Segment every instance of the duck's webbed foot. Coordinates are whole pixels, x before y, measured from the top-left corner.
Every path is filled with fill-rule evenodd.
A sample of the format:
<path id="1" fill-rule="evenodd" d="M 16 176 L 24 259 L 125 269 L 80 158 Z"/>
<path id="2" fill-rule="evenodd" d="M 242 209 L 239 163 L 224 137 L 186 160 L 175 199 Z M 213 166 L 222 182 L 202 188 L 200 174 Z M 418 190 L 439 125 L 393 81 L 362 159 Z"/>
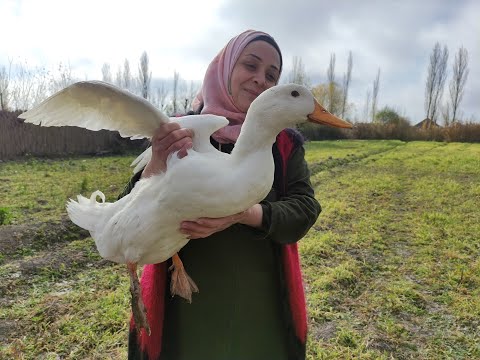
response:
<path id="1" fill-rule="evenodd" d="M 186 272 L 182 262 L 177 254 L 172 256 L 172 264 L 169 270 L 172 271 L 171 278 L 171 284 L 170 289 L 172 296 L 177 295 L 187 300 L 191 303 L 192 299 L 192 292 L 198 292 L 199 290 L 195 283 Z"/>
<path id="2" fill-rule="evenodd" d="M 141 291 L 141 287 L 138 279 L 137 272 L 137 263 L 127 263 L 127 265 L 130 277 L 130 283 L 131 301 L 132 311 L 136 328 L 139 333 L 142 328 L 144 328 L 149 336 L 151 333 L 146 314 L 146 310 L 143 301 Z"/>

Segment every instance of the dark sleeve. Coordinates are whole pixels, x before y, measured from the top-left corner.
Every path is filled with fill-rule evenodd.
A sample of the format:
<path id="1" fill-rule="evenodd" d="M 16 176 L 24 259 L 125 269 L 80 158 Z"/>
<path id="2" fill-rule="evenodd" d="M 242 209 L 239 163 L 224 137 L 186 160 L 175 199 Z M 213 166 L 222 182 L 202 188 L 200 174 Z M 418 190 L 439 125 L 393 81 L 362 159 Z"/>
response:
<path id="1" fill-rule="evenodd" d="M 135 174 L 129 181 L 125 186 L 123 190 L 119 195 L 117 199 L 117 200 L 120 199 L 130 193 L 131 191 L 134 187 L 137 181 L 140 180 L 141 176 L 143 172 L 143 168 L 142 170 Z"/>
<path id="2" fill-rule="evenodd" d="M 286 194 L 278 199 L 278 201 L 269 201 L 265 200 L 260 203 L 263 209 L 262 232 L 275 242 L 284 244 L 289 243 L 293 243 L 301 239 L 315 223 L 321 211 L 321 207 L 319 203 L 315 198 L 313 188 L 310 181 L 310 172 L 304 157 L 305 153 L 303 146 L 299 146 L 292 154 L 287 165 L 287 175 Z"/>

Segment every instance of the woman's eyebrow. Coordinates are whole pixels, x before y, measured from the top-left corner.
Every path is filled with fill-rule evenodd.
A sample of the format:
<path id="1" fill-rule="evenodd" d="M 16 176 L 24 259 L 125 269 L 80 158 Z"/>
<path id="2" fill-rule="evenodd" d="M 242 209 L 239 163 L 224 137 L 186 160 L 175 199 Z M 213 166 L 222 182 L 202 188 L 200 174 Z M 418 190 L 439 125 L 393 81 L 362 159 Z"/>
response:
<path id="1" fill-rule="evenodd" d="M 254 57 L 260 61 L 262 61 L 262 59 L 258 56 L 252 53 L 248 54 L 247 55 L 247 56 L 251 56 Z M 275 69 L 275 70 L 279 71 L 279 69 L 274 65 L 269 66 Z"/>

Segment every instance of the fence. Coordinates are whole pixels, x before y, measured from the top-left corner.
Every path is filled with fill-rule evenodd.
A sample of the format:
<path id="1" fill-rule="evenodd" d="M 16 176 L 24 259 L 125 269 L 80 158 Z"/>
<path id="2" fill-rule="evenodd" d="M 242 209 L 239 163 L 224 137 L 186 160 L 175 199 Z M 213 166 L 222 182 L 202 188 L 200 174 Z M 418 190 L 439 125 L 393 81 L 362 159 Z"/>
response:
<path id="1" fill-rule="evenodd" d="M 128 139 L 121 138 L 117 132 L 103 130 L 99 131 L 92 131 L 76 127 L 43 127 L 26 123 L 16 117 L 22 112 L 16 112 L 0 111 L 0 160 L 5 160 L 18 158 L 26 155 L 41 156 L 57 156 L 89 154 L 119 153 L 130 150 L 142 150 L 146 144 L 146 140 L 138 140 L 132 141 Z"/>

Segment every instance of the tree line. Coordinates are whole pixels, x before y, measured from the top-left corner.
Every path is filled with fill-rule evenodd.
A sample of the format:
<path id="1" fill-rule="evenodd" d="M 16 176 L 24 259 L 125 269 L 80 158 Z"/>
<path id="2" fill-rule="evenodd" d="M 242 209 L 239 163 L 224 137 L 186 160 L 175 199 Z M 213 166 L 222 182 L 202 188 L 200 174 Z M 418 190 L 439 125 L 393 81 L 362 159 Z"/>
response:
<path id="1" fill-rule="evenodd" d="M 448 126 L 461 120 L 461 105 L 469 72 L 468 63 L 468 52 L 466 48 L 460 47 L 455 55 L 451 70 L 452 75 L 448 87 L 449 95 L 446 100 L 443 95 L 448 73 L 447 69 L 449 53 L 447 46 L 442 47 L 438 41 L 433 48 L 428 66 L 425 87 L 425 119 L 429 119 L 431 124 L 442 124 Z M 330 112 L 343 118 L 353 120 L 348 113 L 353 104 L 348 104 L 348 95 L 351 79 L 353 64 L 353 56 L 351 50 L 348 55 L 347 68 L 343 75 L 342 80 L 338 81 L 335 73 L 336 57 L 335 53 L 330 54 L 330 61 L 326 73 L 326 82 L 311 86 L 301 58 L 294 56 L 292 69 L 288 81 L 304 85 L 310 88 L 316 97 Z M 378 109 L 381 70 L 379 66 L 371 87 L 367 87 L 363 111 L 360 122 L 382 123 L 386 124 L 400 122 L 408 124 L 408 119 L 402 116 L 391 105 L 385 105 L 382 109 Z"/>
<path id="2" fill-rule="evenodd" d="M 129 59 L 125 59 L 122 66 L 118 67 L 114 75 L 112 73 L 112 68 L 109 63 L 103 63 L 101 70 L 102 76 L 101 80 L 116 85 L 148 100 L 158 108 L 170 115 L 189 112 L 192 102 L 200 87 L 198 83 L 182 79 L 178 71 L 174 71 L 172 84 L 168 84 L 166 80 L 153 78 L 148 55 L 145 50 L 140 56 L 136 71 L 132 69 Z M 14 63 L 11 59 L 7 65 L 0 65 L 0 110 L 11 111 L 28 110 L 51 95 L 76 82 L 83 80 L 73 76 L 71 67 L 69 63 L 59 63 L 55 70 L 48 70 L 44 67 L 29 67 L 26 62 Z"/>
<path id="3" fill-rule="evenodd" d="M 352 119 L 350 114 L 353 106 L 348 100 L 349 89 L 351 85 L 353 66 L 353 55 L 351 50 L 348 54 L 347 68 L 340 81 L 336 74 L 336 54 L 332 52 L 326 74 L 326 83 L 311 85 L 301 57 L 293 57 L 292 67 L 286 81 L 304 85 L 311 89 L 316 97 L 331 113 L 355 122 L 387 123 L 410 122 L 389 104 L 378 110 L 381 68 L 379 66 L 371 87 L 367 88 L 361 119 Z M 191 110 L 192 102 L 200 88 L 200 84 L 182 79 L 179 72 L 175 70 L 171 81 L 152 78 L 148 55 L 145 50 L 140 56 L 136 71 L 132 69 L 128 58 L 113 73 L 112 68 L 108 63 L 104 63 L 101 70 L 103 81 L 110 83 L 143 97 L 163 111 L 170 115 L 185 113 Z M 433 48 L 428 66 L 425 87 L 425 118 L 437 124 L 441 121 L 447 126 L 461 120 L 461 104 L 469 72 L 468 63 L 468 50 L 461 46 L 455 55 L 448 90 L 448 98 L 444 101 L 444 90 L 448 73 L 447 69 L 449 52 L 446 46 L 442 46 L 437 42 Z M 0 110 L 27 110 L 50 95 L 79 80 L 73 77 L 70 64 L 60 63 L 55 72 L 48 71 L 44 68 L 29 68 L 26 63 L 13 64 L 12 60 L 8 65 L 0 66 Z"/>

